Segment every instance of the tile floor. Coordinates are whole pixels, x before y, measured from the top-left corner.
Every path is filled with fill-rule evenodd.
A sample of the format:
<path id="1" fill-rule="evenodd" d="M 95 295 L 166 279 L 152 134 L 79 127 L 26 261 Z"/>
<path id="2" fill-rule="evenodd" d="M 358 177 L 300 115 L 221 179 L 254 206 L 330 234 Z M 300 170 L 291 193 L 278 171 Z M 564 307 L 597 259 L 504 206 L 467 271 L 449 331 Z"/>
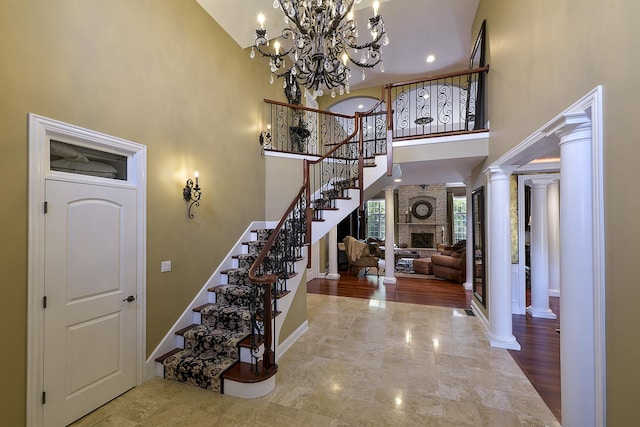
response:
<path id="1" fill-rule="evenodd" d="M 480 321 L 458 309 L 321 295 L 307 294 L 309 329 L 280 359 L 275 391 L 262 398 L 251 400 L 237 399 L 167 380 L 156 378 L 128 392 L 73 424 L 81 426 L 367 426 L 560 426 L 557 421 L 506 350 L 489 348 Z"/>

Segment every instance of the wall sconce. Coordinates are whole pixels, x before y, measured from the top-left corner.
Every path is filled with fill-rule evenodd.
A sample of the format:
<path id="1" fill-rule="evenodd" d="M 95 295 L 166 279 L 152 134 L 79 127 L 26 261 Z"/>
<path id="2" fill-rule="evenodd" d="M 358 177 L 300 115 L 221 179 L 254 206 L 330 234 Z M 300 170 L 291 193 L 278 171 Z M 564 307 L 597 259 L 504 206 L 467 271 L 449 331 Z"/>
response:
<path id="1" fill-rule="evenodd" d="M 259 139 L 261 147 L 262 145 L 263 151 L 263 155 L 264 153 L 264 149 L 270 149 L 271 145 L 272 139 L 270 131 L 271 130 L 271 126 L 272 125 L 268 124 L 267 129 L 262 131 Z"/>
<path id="2" fill-rule="evenodd" d="M 188 209 L 188 217 L 193 220 L 194 216 L 191 212 L 193 205 L 199 206 L 199 201 L 201 197 L 201 189 L 198 182 L 199 174 L 196 170 L 194 174 L 195 178 L 195 187 L 192 179 L 187 179 L 185 187 L 183 189 L 183 197 L 186 202 L 190 202 Z"/>

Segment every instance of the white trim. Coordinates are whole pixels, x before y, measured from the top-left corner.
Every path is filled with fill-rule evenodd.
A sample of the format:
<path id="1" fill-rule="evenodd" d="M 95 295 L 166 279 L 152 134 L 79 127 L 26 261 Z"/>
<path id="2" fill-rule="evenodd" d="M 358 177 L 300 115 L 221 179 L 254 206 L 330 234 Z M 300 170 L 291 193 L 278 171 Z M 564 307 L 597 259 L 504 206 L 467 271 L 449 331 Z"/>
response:
<path id="1" fill-rule="evenodd" d="M 421 145 L 443 143 L 466 141 L 474 140 L 489 139 L 489 131 L 485 132 L 473 133 L 448 136 L 434 137 L 413 139 L 396 141 L 393 142 L 393 148 L 412 146 Z"/>
<path id="2" fill-rule="evenodd" d="M 480 321 L 485 330 L 485 334 L 489 332 L 489 322 L 487 318 L 481 308 L 478 304 L 478 302 L 474 297 L 471 302 L 471 307 L 473 311 L 476 316 Z"/>
<path id="3" fill-rule="evenodd" d="M 224 380 L 224 394 L 227 395 L 239 398 L 248 399 L 253 399 L 262 397 L 268 394 L 274 390 L 276 385 L 276 374 L 263 381 L 248 383 L 242 383 L 227 379 Z"/>
<path id="4" fill-rule="evenodd" d="M 276 361 L 280 359 L 293 344 L 309 329 L 308 320 L 305 320 L 298 328 L 281 343 L 280 343 L 278 347 L 278 351 L 276 354 Z"/>
<path id="5" fill-rule="evenodd" d="M 593 249 L 592 255 L 593 289 L 594 300 L 593 305 L 593 322 L 588 322 L 593 328 L 595 372 L 587 372 L 583 374 L 595 379 L 594 391 L 594 426 L 606 426 L 606 356 L 605 291 L 606 283 L 605 274 L 604 199 L 603 182 L 604 178 L 603 157 L 603 119 L 602 86 L 598 86 L 495 161 L 492 165 L 524 165 L 540 154 L 553 151 L 558 145 L 558 131 L 564 127 L 570 128 L 581 123 L 585 114 L 591 121 L 591 165 L 583 165 L 591 170 L 592 225 Z M 572 393 L 580 394 L 583 390 L 568 390 Z M 562 364 L 571 362 L 560 360 Z"/>
<path id="6" fill-rule="evenodd" d="M 138 338 L 137 352 L 136 383 L 142 384 L 146 337 L 146 147 L 140 144 L 30 113 L 28 117 L 29 133 L 29 163 L 28 176 L 29 180 L 28 231 L 28 280 L 27 367 L 27 380 L 26 415 L 27 425 L 38 426 L 43 424 L 43 407 L 40 402 L 44 378 L 43 368 L 44 350 L 44 315 L 42 305 L 44 294 L 44 265 L 45 217 L 43 211 L 43 203 L 45 199 L 45 179 L 50 178 L 73 182 L 98 183 L 102 185 L 137 189 L 137 206 L 138 210 L 137 225 L 137 295 L 138 313 L 136 323 Z M 126 181 L 99 178 L 88 176 L 51 171 L 49 167 L 49 142 L 52 138 L 77 145 L 128 156 Z"/>

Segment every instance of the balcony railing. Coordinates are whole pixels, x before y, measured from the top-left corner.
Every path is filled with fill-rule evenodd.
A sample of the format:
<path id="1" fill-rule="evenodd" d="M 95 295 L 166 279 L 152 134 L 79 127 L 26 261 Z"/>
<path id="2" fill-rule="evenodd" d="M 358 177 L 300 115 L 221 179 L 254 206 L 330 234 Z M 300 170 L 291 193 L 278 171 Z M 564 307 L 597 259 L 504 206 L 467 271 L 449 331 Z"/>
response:
<path id="1" fill-rule="evenodd" d="M 386 101 L 391 111 L 389 129 L 393 130 L 393 140 L 421 138 L 446 134 L 457 134 L 477 132 L 486 130 L 485 98 L 485 76 L 490 68 L 485 67 L 405 82 L 391 84 L 385 86 Z"/>
<path id="2" fill-rule="evenodd" d="M 267 109 L 266 121 L 271 124 L 270 140 L 266 141 L 265 150 L 316 155 L 321 155 L 341 141 L 354 131 L 355 125 L 355 117 L 327 112 L 298 105 L 288 104 L 272 100 L 264 99 Z"/>

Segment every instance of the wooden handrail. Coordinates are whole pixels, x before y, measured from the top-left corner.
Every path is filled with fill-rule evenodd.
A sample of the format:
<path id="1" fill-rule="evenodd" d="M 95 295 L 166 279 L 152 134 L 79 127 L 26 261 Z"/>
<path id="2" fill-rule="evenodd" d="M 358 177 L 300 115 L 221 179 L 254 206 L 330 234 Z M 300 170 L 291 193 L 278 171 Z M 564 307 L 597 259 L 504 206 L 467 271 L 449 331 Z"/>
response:
<path id="1" fill-rule="evenodd" d="M 463 75 L 470 74 L 485 72 L 489 72 L 489 64 L 487 66 L 455 72 L 449 73 L 445 73 L 438 75 L 434 76 L 430 76 L 426 78 L 421 78 L 408 81 L 388 84 L 383 87 L 389 88 L 420 83 L 443 79 L 451 77 L 455 77 Z"/>
<path id="2" fill-rule="evenodd" d="M 338 117 L 354 119 L 354 116 L 351 116 L 322 110 L 311 108 L 296 104 L 291 104 L 274 100 L 264 99 L 264 103 L 287 107 L 294 109 L 308 111 L 323 114 L 332 115 Z"/>

